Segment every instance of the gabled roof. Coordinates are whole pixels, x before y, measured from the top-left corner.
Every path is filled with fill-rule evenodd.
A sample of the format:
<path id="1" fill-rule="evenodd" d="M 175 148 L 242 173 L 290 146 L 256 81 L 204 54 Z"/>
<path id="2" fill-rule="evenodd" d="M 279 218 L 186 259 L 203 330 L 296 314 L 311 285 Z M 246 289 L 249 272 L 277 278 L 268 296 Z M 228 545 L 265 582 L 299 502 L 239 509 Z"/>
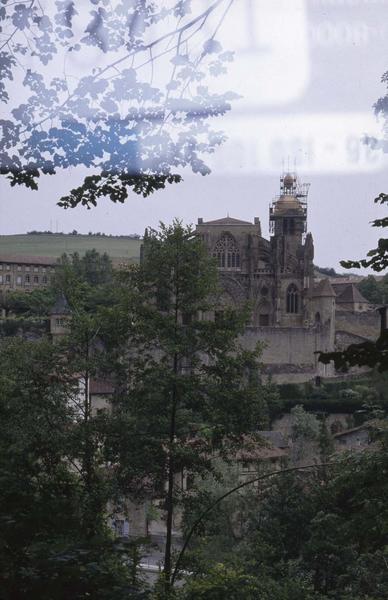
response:
<path id="1" fill-rule="evenodd" d="M 330 283 L 329 279 L 325 278 L 320 281 L 319 282 L 314 288 L 312 292 L 313 297 L 314 296 L 321 297 L 335 297 L 336 295 L 331 284 Z"/>
<path id="2" fill-rule="evenodd" d="M 369 304 L 368 300 L 364 298 L 360 292 L 354 284 L 348 284 L 343 291 L 339 290 L 339 294 L 336 298 L 336 303 L 340 304 L 343 303 L 364 303 Z"/>
<path id="3" fill-rule="evenodd" d="M 251 222 L 246 221 L 238 219 L 236 219 L 228 216 L 226 217 L 201 223 L 203 224 L 201 225 L 248 225 L 252 226 L 255 225 Z"/>

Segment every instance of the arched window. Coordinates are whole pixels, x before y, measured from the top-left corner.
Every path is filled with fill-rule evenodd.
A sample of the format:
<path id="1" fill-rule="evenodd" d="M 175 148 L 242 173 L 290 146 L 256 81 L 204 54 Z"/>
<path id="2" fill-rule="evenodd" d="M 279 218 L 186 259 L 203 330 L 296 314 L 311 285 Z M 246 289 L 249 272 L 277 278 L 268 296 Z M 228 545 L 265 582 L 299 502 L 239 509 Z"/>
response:
<path id="1" fill-rule="evenodd" d="M 297 288 L 295 284 L 291 284 L 288 289 L 287 292 L 286 305 L 287 303 L 287 313 L 298 313 L 298 292 Z"/>
<path id="2" fill-rule="evenodd" d="M 262 327 L 265 326 L 269 326 L 270 324 L 270 311 L 271 311 L 269 303 L 265 301 L 260 304 L 258 308 L 258 325 Z"/>
<path id="3" fill-rule="evenodd" d="M 224 233 L 217 242 L 213 250 L 213 258 L 217 258 L 218 267 L 224 269 L 240 269 L 240 254 L 239 249 L 233 237 L 229 233 Z"/>

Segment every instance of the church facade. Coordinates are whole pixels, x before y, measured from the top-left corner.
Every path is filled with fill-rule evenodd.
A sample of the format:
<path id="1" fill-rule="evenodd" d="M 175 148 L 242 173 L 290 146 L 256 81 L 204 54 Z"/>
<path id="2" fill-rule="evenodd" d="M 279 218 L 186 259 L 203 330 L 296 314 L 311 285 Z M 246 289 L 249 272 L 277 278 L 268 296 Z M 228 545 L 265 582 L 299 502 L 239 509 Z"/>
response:
<path id="1" fill-rule="evenodd" d="M 262 359 L 266 370 L 277 382 L 300 382 L 330 374 L 329 367 L 318 363 L 316 351 L 333 351 L 335 343 L 335 293 L 328 279 L 314 281 L 314 248 L 312 234 L 307 232 L 307 198 L 308 186 L 300 183 L 295 174 L 288 173 L 280 178 L 280 192 L 270 207 L 270 240 L 265 239 L 262 235 L 260 221 L 257 216 L 252 223 L 228 217 L 206 222 L 198 218 L 197 232 L 202 238 L 210 254 L 217 261 L 222 283 L 221 306 L 241 306 L 248 301 L 251 309 L 251 319 L 244 336 L 244 345 L 251 349 L 259 340 L 264 346 Z"/>

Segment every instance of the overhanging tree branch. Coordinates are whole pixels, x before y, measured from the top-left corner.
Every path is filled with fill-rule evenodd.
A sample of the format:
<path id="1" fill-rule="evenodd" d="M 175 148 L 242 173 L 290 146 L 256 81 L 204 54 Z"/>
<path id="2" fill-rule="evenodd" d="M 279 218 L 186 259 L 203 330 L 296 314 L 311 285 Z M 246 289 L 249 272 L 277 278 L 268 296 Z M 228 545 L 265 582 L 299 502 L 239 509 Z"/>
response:
<path id="1" fill-rule="evenodd" d="M 223 500 L 234 493 L 254 483 L 262 481 L 271 477 L 277 476 L 292 472 L 315 468 L 335 466 L 345 461 L 332 461 L 332 462 L 317 464 L 316 463 L 308 465 L 284 469 L 280 471 L 273 471 L 242 483 L 228 491 L 215 500 L 209 507 L 207 507 L 195 521 L 191 527 L 187 535 L 182 548 L 178 556 L 174 570 L 171 577 L 171 586 L 173 586 L 178 575 L 184 554 L 195 531 L 207 515 Z"/>

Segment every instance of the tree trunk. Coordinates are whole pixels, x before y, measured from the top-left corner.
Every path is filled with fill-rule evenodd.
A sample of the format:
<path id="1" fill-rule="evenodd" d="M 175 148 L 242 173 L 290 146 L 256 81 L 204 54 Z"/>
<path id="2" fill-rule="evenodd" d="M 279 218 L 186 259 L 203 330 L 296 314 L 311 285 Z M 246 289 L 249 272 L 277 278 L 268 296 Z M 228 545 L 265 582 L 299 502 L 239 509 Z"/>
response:
<path id="1" fill-rule="evenodd" d="M 171 562 L 172 540 L 173 515 L 174 505 L 173 497 L 174 485 L 174 447 L 176 423 L 177 393 L 176 381 L 174 381 L 174 386 L 172 392 L 172 400 L 170 424 L 169 444 L 168 467 L 168 485 L 166 501 L 166 510 L 167 514 L 166 519 L 166 539 L 164 563 L 165 591 L 167 598 L 170 591 L 171 585 L 171 575 L 172 567 Z M 178 358 L 175 352 L 174 359 L 174 374 L 176 375 L 178 371 Z"/>

